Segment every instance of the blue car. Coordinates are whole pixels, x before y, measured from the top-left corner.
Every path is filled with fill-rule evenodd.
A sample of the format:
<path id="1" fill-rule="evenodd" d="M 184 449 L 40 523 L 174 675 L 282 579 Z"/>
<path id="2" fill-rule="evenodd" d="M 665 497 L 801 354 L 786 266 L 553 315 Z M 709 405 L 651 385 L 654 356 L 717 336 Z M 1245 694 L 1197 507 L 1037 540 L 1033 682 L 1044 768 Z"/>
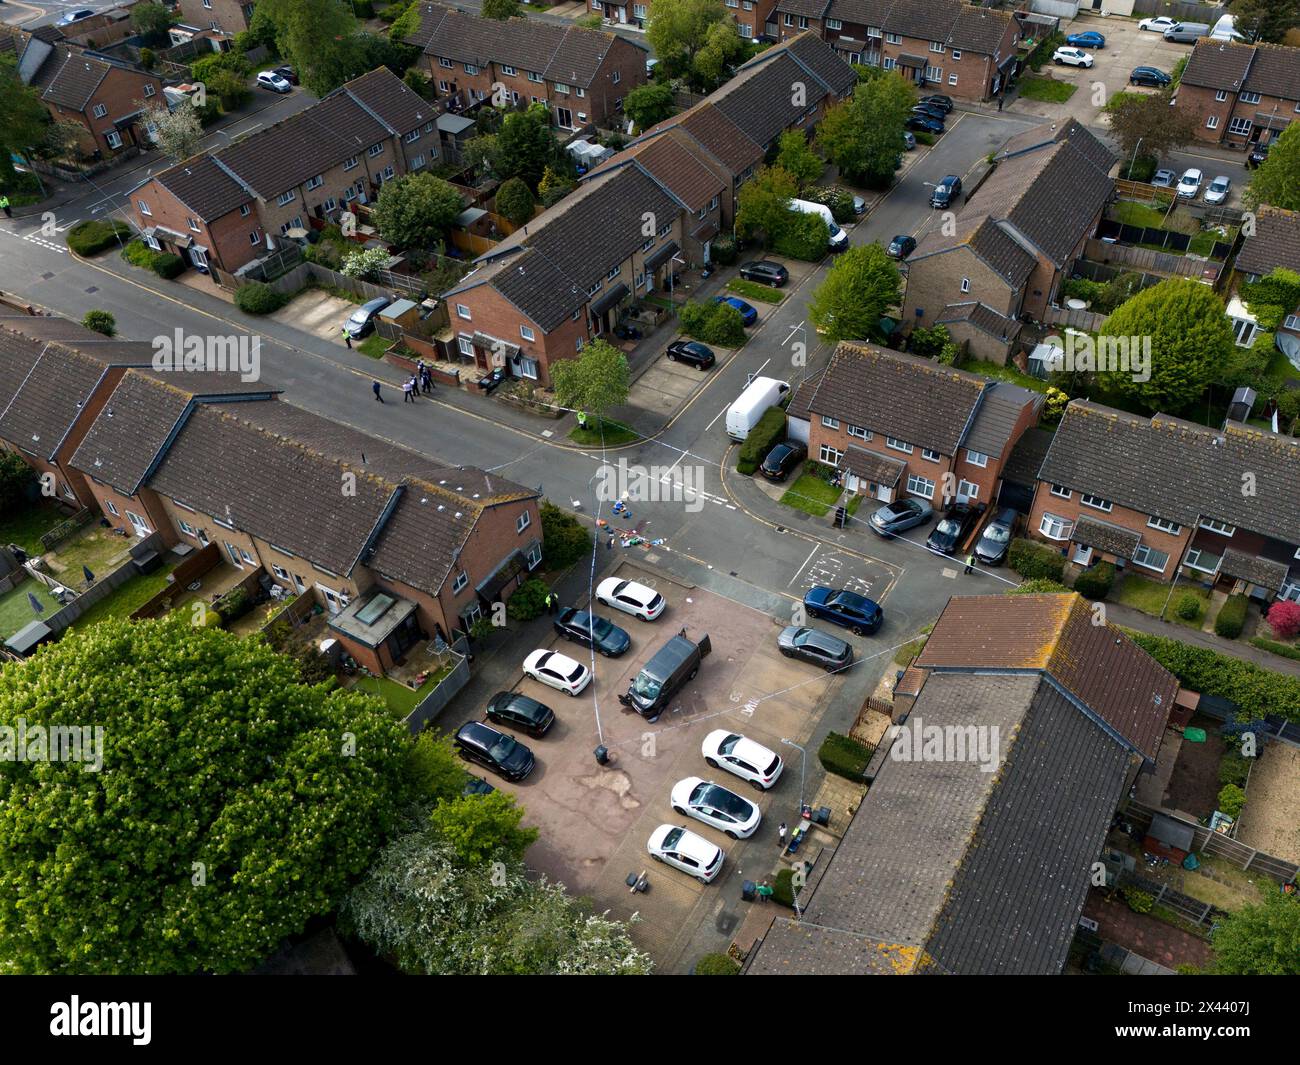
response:
<path id="1" fill-rule="evenodd" d="M 883 609 L 875 602 L 866 597 L 847 590 L 837 590 L 822 586 L 814 586 L 804 595 L 804 605 L 809 618 L 823 618 L 833 623 L 849 629 L 858 635 L 873 635 L 880 627 L 883 620 Z"/>
<path id="2" fill-rule="evenodd" d="M 1105 38 L 1102 34 L 1095 31 L 1086 31 L 1067 36 L 1066 41 L 1068 45 L 1087 48 L 1100 49 L 1105 49 Z"/>
<path id="3" fill-rule="evenodd" d="M 734 296 L 719 296 L 714 298 L 714 303 L 725 303 L 735 308 L 741 315 L 743 323 L 747 327 L 755 323 L 758 315 L 756 309 L 744 300 Z"/>

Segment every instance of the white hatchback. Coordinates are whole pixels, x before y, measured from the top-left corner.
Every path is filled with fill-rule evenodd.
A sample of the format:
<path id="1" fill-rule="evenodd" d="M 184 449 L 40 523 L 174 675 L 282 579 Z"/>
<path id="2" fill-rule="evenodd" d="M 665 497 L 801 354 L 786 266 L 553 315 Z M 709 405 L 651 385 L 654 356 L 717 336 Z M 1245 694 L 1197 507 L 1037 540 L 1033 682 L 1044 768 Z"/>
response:
<path id="1" fill-rule="evenodd" d="M 685 872 L 706 884 L 711 883 L 720 873 L 725 857 L 725 851 L 684 827 L 662 824 L 652 834 L 647 843 L 647 850 L 652 858 Z"/>
<path id="2" fill-rule="evenodd" d="M 761 745 L 739 734 L 720 729 L 706 735 L 702 745 L 702 753 L 709 766 L 723 769 L 740 777 L 759 790 L 767 790 L 774 786 L 783 771 L 783 763 L 778 755 Z"/>
<path id="3" fill-rule="evenodd" d="M 1093 56 L 1087 52 L 1077 48 L 1069 47 L 1060 47 L 1053 53 L 1053 61 L 1059 65 L 1069 65 L 1086 68 L 1092 68 L 1094 61 Z"/>
<path id="4" fill-rule="evenodd" d="M 526 658 L 523 668 L 525 674 L 548 686 L 555 688 L 571 696 L 578 696 L 591 681 L 592 675 L 588 667 L 558 652 L 545 649 L 537 649 Z"/>
<path id="5" fill-rule="evenodd" d="M 747 838 L 753 835 L 761 821 L 761 812 L 755 804 L 723 787 L 698 777 L 688 777 L 678 782 L 671 791 L 671 803 L 676 813 L 694 818 L 723 832 L 733 839 Z"/>
<path id="6" fill-rule="evenodd" d="M 1202 170 L 1192 168 L 1185 171 L 1179 181 L 1176 191 L 1178 196 L 1182 198 L 1195 199 L 1199 192 L 1204 179 Z"/>
<path id="7" fill-rule="evenodd" d="M 658 618 L 664 611 L 666 604 L 664 597 L 653 589 L 634 581 L 610 577 L 602 581 L 598 586 L 596 592 L 596 599 L 603 604 L 630 614 L 646 621 L 652 621 Z"/>

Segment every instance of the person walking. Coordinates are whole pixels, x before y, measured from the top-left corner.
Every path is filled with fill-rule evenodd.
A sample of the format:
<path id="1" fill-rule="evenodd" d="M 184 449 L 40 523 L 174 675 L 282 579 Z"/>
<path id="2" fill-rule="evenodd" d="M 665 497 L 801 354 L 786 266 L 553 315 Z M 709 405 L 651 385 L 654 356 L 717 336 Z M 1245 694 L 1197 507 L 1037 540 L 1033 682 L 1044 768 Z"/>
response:
<path id="1" fill-rule="evenodd" d="M 350 334 L 345 327 L 342 332 L 345 343 L 348 349 L 352 350 L 352 339 Z"/>
<path id="2" fill-rule="evenodd" d="M 778 827 L 778 839 L 780 847 L 784 849 L 788 829 L 786 823 L 782 822 Z"/>
<path id="3" fill-rule="evenodd" d="M 376 400 L 382 403 L 385 402 L 381 393 L 381 383 L 377 380 L 372 381 L 372 389 Z"/>
<path id="4" fill-rule="evenodd" d="M 13 216 L 9 199 L 7 195 L 0 195 L 0 210 L 1 208 L 7 218 L 12 218 Z"/>
<path id="5" fill-rule="evenodd" d="M 997 108 L 998 112 L 1002 112 L 1003 109 L 1004 97 L 999 94 Z"/>
<path id="6" fill-rule="evenodd" d="M 404 403 L 410 402 L 414 402 L 412 379 L 404 382 L 403 387 L 403 399 Z"/>
<path id="7" fill-rule="evenodd" d="M 426 395 L 431 394 L 434 388 L 431 369 L 426 365 L 422 371 L 422 382 L 423 390 Z"/>
<path id="8" fill-rule="evenodd" d="M 975 558 L 973 553 L 969 553 L 966 557 L 964 573 L 968 575 L 972 573 L 975 563 Z"/>

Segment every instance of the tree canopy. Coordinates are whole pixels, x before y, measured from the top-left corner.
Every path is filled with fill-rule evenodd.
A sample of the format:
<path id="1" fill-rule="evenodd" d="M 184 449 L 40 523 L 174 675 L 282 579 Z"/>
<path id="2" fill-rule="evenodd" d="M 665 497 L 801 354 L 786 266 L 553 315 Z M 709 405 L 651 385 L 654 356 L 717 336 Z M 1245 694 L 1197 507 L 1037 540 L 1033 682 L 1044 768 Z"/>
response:
<path id="1" fill-rule="evenodd" d="M 103 621 L 0 671 L 0 723 L 12 727 L 25 720 L 29 740 L 34 727 L 98 728 L 102 771 L 87 771 L 87 761 L 0 761 L 0 969 L 12 973 L 229 973 L 247 970 L 314 917 L 331 912 L 396 825 L 398 803 L 408 799 L 402 767 L 410 743 L 403 727 L 370 695 L 299 684 L 296 664 L 260 641 L 190 624 L 187 611 L 160 621 Z"/>
<path id="2" fill-rule="evenodd" d="M 764 233 L 769 243 L 776 238 L 789 220 L 791 200 L 798 196 L 797 180 L 787 171 L 777 166 L 761 168 L 754 178 L 740 186 L 736 212 L 736 226 L 747 236 L 760 232 Z"/>
<path id="3" fill-rule="evenodd" d="M 1300 26 L 1300 0 L 1231 0 L 1230 11 L 1235 17 L 1236 28 L 1250 40 L 1282 44 L 1288 31 Z"/>
<path id="4" fill-rule="evenodd" d="M 785 170 L 794 177 L 800 190 L 806 188 L 816 183 L 825 168 L 824 161 L 811 149 L 803 130 L 789 130 L 782 134 L 779 140 L 775 166 Z"/>
<path id="5" fill-rule="evenodd" d="M 303 85 L 317 96 L 323 96 L 347 80 L 354 70 L 355 56 L 354 39 L 359 25 L 349 0 L 258 0 L 254 25 L 262 22 L 274 27 L 274 36 L 281 54 L 291 60 Z"/>
<path id="6" fill-rule="evenodd" d="M 539 102 L 531 104 L 524 112 L 513 111 L 505 115 L 499 131 L 494 138 L 490 161 L 493 172 L 503 179 L 520 177 L 532 191 L 537 189 L 549 165 L 557 163 L 559 148 L 551 132 L 551 117 L 546 105 Z"/>
<path id="7" fill-rule="evenodd" d="M 877 243 L 853 247 L 839 256 L 822 283 L 813 294 L 808 307 L 810 320 L 831 344 L 846 339 L 868 340 L 878 335 L 880 319 L 889 307 L 900 301 L 900 276 L 896 267 Z"/>
<path id="8" fill-rule="evenodd" d="M 638 130 L 643 131 L 670 117 L 674 111 L 674 93 L 670 84 L 656 82 L 649 82 L 630 91 L 624 99 L 624 112 L 634 123 Z"/>
<path id="9" fill-rule="evenodd" d="M 1300 975 L 1300 902 L 1274 890 L 1260 903 L 1229 912 L 1221 921 L 1215 933 L 1213 942 L 1215 957 L 1212 973 L 1228 975 Z"/>
<path id="10" fill-rule="evenodd" d="M 187 101 L 171 109 L 164 102 L 146 107 L 144 114 L 145 122 L 153 125 L 155 143 L 160 151 L 172 161 L 177 162 L 188 159 L 199 151 L 203 135 L 203 131 L 198 113 L 191 102 Z"/>
<path id="11" fill-rule="evenodd" d="M 1264 161 L 1252 176 L 1244 197 L 1248 206 L 1254 209 L 1263 204 L 1289 210 L 1300 210 L 1300 123 L 1292 122 L 1273 143 Z"/>
<path id="12" fill-rule="evenodd" d="M 504 21 L 516 17 L 522 17 L 523 13 L 520 7 L 519 0 L 483 0 L 480 9 L 480 14 L 485 18 Z"/>
<path id="13" fill-rule="evenodd" d="M 37 91 L 26 85 L 19 78 L 15 61 L 10 56 L 0 56 L 0 132 L 0 189 L 10 189 L 16 179 L 11 153 L 26 154 L 32 147 L 45 143 L 48 114 Z"/>
<path id="14" fill-rule="evenodd" d="M 516 177 L 503 182 L 497 191 L 495 199 L 497 212 L 515 225 L 523 225 L 533 217 L 535 199 L 527 184 L 521 179 Z"/>
<path id="15" fill-rule="evenodd" d="M 626 402 L 630 385 L 629 368 L 625 354 L 603 339 L 596 339 L 587 344 L 577 358 L 557 360 L 551 367 L 552 382 L 558 401 L 563 406 L 590 413 L 599 417 L 612 408 Z"/>
<path id="16" fill-rule="evenodd" d="M 430 173 L 421 171 L 383 183 L 373 213 L 374 221 L 384 239 L 400 248 L 431 249 L 443 240 L 454 219 L 460 214 L 464 206 L 460 193 L 448 182 Z"/>
<path id="17" fill-rule="evenodd" d="M 662 67 L 672 76 L 688 78 L 695 88 L 711 89 L 719 83 L 729 66 L 745 52 L 745 45 L 722 0 L 654 0 L 646 30 L 647 37 Z"/>
<path id="18" fill-rule="evenodd" d="M 836 165 L 847 180 L 883 187 L 892 181 L 897 159 L 905 149 L 904 125 L 917 98 L 915 87 L 895 72 L 888 72 L 861 81 L 849 98 L 831 107 L 818 124 L 815 144 L 827 160 Z"/>
<path id="19" fill-rule="evenodd" d="M 1115 95 L 1106 107 L 1111 119 L 1111 128 L 1126 166 L 1138 151 L 1144 156 L 1157 160 L 1193 141 L 1198 121 L 1189 113 L 1170 106 L 1171 92 L 1165 91 L 1152 94 L 1125 92 Z"/>

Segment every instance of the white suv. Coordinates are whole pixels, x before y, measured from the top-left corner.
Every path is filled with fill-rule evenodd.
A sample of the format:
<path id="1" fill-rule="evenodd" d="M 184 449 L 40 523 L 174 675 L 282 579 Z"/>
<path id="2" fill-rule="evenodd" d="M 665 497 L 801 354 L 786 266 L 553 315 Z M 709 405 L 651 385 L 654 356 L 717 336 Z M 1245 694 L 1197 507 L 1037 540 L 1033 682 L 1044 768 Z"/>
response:
<path id="1" fill-rule="evenodd" d="M 662 824 L 652 834 L 647 843 L 647 850 L 652 858 L 685 872 L 706 884 L 716 879 L 722 868 L 725 856 L 722 849 L 684 827 Z"/>
<path id="2" fill-rule="evenodd" d="M 1053 61 L 1059 65 L 1070 65 L 1080 67 L 1089 68 L 1093 67 L 1094 59 L 1092 55 L 1080 49 L 1072 47 L 1060 47 L 1053 53 Z"/>
<path id="3" fill-rule="evenodd" d="M 775 753 L 742 735 L 719 729 L 712 732 L 703 740 L 702 755 L 710 766 L 723 769 L 736 775 L 747 781 L 759 791 L 769 790 L 780 777 L 783 770 L 782 760 Z"/>

